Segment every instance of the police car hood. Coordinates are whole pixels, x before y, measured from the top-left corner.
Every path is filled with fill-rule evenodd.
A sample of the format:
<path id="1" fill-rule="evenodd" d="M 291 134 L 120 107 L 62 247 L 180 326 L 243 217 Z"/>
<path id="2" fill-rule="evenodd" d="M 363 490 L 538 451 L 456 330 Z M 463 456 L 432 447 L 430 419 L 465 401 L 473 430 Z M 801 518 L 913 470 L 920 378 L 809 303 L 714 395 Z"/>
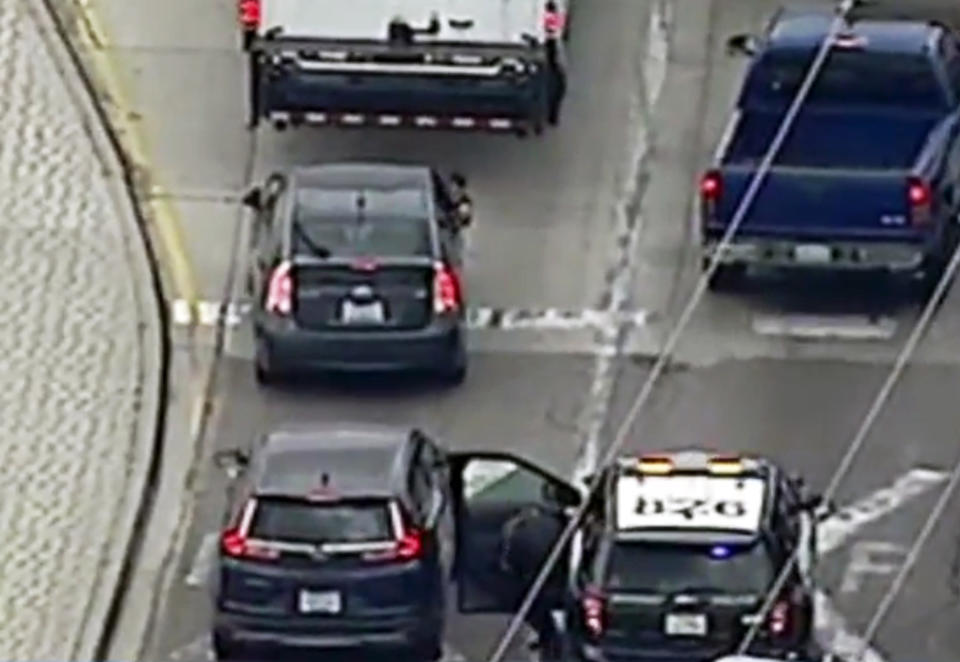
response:
<path id="1" fill-rule="evenodd" d="M 401 18 L 414 28 L 426 28 L 435 13 L 441 23 L 438 35 L 421 37 L 420 41 L 430 40 L 495 44 L 521 44 L 525 35 L 541 37 L 543 4 L 538 0 L 502 0 L 495 2 L 467 0 L 362 0 L 363 10 L 341 0 L 262 0 L 262 33 L 278 28 L 285 37 L 354 41 L 386 39 L 389 24 L 393 18 Z"/>

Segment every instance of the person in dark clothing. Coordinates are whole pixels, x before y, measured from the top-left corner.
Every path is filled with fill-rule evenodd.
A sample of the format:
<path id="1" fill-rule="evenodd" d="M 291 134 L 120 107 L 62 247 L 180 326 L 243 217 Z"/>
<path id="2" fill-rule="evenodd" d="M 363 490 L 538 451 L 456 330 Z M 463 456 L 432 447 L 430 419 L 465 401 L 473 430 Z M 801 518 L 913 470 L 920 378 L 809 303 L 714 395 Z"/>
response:
<path id="1" fill-rule="evenodd" d="M 525 597 L 551 552 L 553 546 L 563 532 L 565 520 L 560 514 L 539 506 L 532 506 L 521 510 L 504 524 L 504 542 L 501 558 L 501 567 L 524 589 L 520 597 Z M 534 647 L 540 649 L 542 658 L 559 659 L 560 641 L 551 614 L 551 605 L 559 603 L 558 588 L 562 591 L 565 586 L 563 579 L 566 569 L 561 561 L 554 565 L 548 578 L 535 598 L 526 618 L 527 623 L 536 633 L 538 640 Z"/>
<path id="2" fill-rule="evenodd" d="M 556 126 L 559 122 L 560 114 L 567 87 L 566 74 L 560 52 L 558 40 L 562 38 L 566 18 L 559 12 L 555 2 L 547 2 L 546 6 L 547 16 L 547 33 L 544 45 L 546 54 L 547 74 L 547 121 L 552 126 Z"/>

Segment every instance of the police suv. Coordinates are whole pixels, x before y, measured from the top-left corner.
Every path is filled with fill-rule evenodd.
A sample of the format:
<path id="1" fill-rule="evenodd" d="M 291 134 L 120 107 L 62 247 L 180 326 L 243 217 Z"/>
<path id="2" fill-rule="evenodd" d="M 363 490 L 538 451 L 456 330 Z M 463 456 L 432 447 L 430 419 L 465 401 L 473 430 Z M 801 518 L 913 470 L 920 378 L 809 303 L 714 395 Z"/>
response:
<path id="1" fill-rule="evenodd" d="M 684 450 L 653 456 L 624 458 L 595 477 L 594 500 L 566 552 L 570 573 L 560 578 L 567 587 L 546 586 L 544 593 L 562 615 L 565 645 L 572 659 L 606 662 L 641 659 L 708 660 L 734 653 L 756 623 L 749 653 L 803 657 L 812 643 L 814 585 L 812 574 L 816 556 L 816 514 L 821 498 L 807 495 L 801 479 L 789 476 L 769 460 L 751 457 L 724 457 L 700 450 Z M 570 489 L 531 465 L 517 468 L 529 478 L 513 480 L 525 487 L 496 505 L 499 519 L 490 517 L 491 504 L 467 504 L 458 508 L 458 527 L 474 539 L 461 542 L 460 574 L 461 612 L 507 612 L 517 607 L 523 587 L 495 581 L 496 564 L 489 558 L 498 543 L 496 525 L 510 510 L 537 505 L 554 517 L 570 517 Z M 761 622 L 759 614 L 786 563 L 796 551 L 797 560 Z"/>
<path id="2" fill-rule="evenodd" d="M 452 3 L 435 0 L 364 0 L 354 8 L 341 0 L 239 0 L 240 27 L 244 49 L 248 52 L 250 124 L 253 128 L 264 118 L 280 129 L 304 124 L 353 127 L 477 130 L 540 133 L 546 123 L 555 124 L 566 85 L 564 45 L 570 0 L 501 0 L 497 2 Z"/>

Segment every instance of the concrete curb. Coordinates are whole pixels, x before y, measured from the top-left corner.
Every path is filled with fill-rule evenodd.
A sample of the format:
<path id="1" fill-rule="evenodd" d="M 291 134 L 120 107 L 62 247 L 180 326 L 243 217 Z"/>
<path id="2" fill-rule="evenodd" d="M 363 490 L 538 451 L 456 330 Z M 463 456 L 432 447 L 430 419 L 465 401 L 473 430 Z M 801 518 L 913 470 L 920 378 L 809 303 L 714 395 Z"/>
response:
<path id="1" fill-rule="evenodd" d="M 147 447 L 134 455 L 143 455 L 129 474 L 126 501 L 117 506 L 119 514 L 113 539 L 104 541 L 96 594 L 89 597 L 84 622 L 71 658 L 75 660 L 90 660 L 99 658 L 117 608 L 117 597 L 129 573 L 129 557 L 151 500 L 150 495 L 159 470 L 165 424 L 169 347 L 167 316 L 158 262 L 132 187 L 131 176 L 117 138 L 108 123 L 80 54 L 72 45 L 64 8 L 54 0 L 31 0 L 28 10 L 43 37 L 71 95 L 86 118 L 85 129 L 94 147 L 113 175 L 110 182 L 117 210 L 128 223 L 124 238 L 140 315 L 140 411 L 136 427 L 131 432 L 133 444 Z"/>

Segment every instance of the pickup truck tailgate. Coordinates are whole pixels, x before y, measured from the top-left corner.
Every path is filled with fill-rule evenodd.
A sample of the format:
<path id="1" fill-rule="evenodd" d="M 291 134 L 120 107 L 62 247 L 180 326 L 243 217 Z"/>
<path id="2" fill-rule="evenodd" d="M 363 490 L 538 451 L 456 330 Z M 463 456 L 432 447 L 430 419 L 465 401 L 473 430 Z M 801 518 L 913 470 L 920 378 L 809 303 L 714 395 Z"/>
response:
<path id="1" fill-rule="evenodd" d="M 917 229 L 911 225 L 908 178 L 904 172 L 850 171 L 779 167 L 771 170 L 764 179 L 761 187 L 739 229 L 741 234 L 753 236 L 786 237 L 794 239 L 903 239 L 917 234 Z M 721 231 L 732 221 L 756 171 L 752 168 L 726 168 L 721 171 L 722 189 L 714 214 L 707 219 L 706 230 Z"/>

